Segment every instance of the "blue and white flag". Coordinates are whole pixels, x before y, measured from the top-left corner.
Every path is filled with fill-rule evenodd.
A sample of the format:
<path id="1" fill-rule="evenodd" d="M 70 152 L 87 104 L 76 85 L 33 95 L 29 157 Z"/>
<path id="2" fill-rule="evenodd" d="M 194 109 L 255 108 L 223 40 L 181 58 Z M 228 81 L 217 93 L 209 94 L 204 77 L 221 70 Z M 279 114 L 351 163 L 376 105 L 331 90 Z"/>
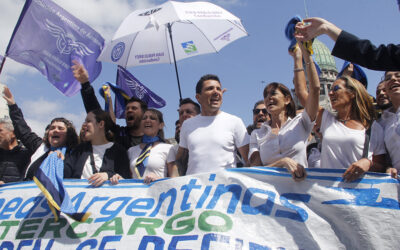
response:
<path id="1" fill-rule="evenodd" d="M 115 101 L 115 114 L 117 118 L 124 118 L 125 103 L 130 97 L 135 97 L 147 103 L 148 107 L 153 108 L 161 108 L 165 106 L 167 102 L 160 97 L 154 93 L 137 79 L 128 71 L 124 68 L 118 65 L 117 80 L 117 86 L 110 85 L 111 89 L 112 89 L 116 96 Z"/>
<path id="2" fill-rule="evenodd" d="M 52 212 L 55 217 L 55 221 L 58 221 L 60 216 L 60 211 L 66 214 L 72 218 L 78 221 L 84 222 L 91 215 L 88 212 L 78 213 L 74 207 L 68 194 L 63 184 L 63 177 L 64 165 L 63 160 L 58 157 L 56 151 L 48 155 L 39 168 L 33 178 L 34 181 L 38 186 L 46 198 L 49 206 Z M 65 147 L 59 150 L 65 155 L 66 149 Z"/>
<path id="3" fill-rule="evenodd" d="M 101 72 L 101 62 L 95 62 L 104 45 L 104 40 L 100 34 L 50 0 L 26 0 L 25 4 L 7 48 L 6 55 L 16 61 L 36 68 L 59 90 L 66 96 L 71 96 L 77 93 L 80 89 L 80 83 L 74 78 L 71 70 L 72 60 L 78 60 L 82 62 L 89 74 L 92 83 Z"/>

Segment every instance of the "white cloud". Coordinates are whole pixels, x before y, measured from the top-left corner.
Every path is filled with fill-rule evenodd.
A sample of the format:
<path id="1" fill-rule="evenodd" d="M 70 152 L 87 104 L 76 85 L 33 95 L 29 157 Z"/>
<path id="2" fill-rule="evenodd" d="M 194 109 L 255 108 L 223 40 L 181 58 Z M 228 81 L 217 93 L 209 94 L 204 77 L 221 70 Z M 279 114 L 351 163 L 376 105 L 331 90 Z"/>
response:
<path id="1" fill-rule="evenodd" d="M 72 113 L 68 110 L 68 106 L 63 105 L 61 102 L 50 101 L 41 97 L 37 100 L 28 100 L 23 102 L 21 106 L 23 111 L 30 110 L 24 114 L 26 118 L 27 123 L 35 133 L 41 136 L 44 132 L 45 128 L 49 123 L 53 119 L 57 117 L 63 117 L 73 122 L 73 123 L 78 131 L 86 116 L 86 113 Z"/>

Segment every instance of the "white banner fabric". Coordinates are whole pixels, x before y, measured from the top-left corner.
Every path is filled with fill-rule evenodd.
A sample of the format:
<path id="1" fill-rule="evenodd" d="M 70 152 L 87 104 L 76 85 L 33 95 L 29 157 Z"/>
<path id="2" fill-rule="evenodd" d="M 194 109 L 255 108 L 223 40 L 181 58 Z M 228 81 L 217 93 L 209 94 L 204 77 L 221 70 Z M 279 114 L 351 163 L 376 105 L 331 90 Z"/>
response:
<path id="1" fill-rule="evenodd" d="M 44 197 L 33 181 L 3 185 L 0 189 L 0 249 L 238 249 L 260 250 L 265 249 L 394 249 L 400 245 L 400 231 L 399 181 L 384 174 L 370 173 L 366 174 L 363 179 L 350 183 L 344 182 L 341 176 L 344 170 L 330 169 L 308 169 L 307 179 L 301 182 L 295 182 L 285 169 L 261 167 L 224 170 L 220 172 L 195 175 L 163 180 L 147 185 L 138 180 L 123 180 L 120 184 L 113 186 L 107 183 L 97 188 L 90 187 L 86 180 L 65 180 L 64 182 L 73 203 L 79 212 L 88 211 L 93 213 L 86 222 L 81 223 L 64 216 L 56 223 Z"/>

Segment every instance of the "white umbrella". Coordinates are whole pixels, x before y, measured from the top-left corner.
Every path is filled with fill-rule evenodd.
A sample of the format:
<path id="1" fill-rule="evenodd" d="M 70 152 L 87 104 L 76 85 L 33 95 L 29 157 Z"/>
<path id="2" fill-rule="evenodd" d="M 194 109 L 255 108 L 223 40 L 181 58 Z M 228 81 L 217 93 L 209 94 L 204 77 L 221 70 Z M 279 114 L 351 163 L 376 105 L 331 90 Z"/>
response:
<path id="1" fill-rule="evenodd" d="M 112 41 L 105 46 L 98 60 L 117 64 L 124 67 L 162 63 L 174 63 L 178 82 L 178 86 L 180 97 L 182 99 L 178 73 L 175 61 L 198 55 L 217 52 L 228 44 L 244 36 L 248 35 L 239 18 L 238 18 L 222 8 L 214 4 L 206 2 L 179 2 L 169 1 L 164 4 L 147 9 L 134 11 L 124 20 L 113 37 Z"/>

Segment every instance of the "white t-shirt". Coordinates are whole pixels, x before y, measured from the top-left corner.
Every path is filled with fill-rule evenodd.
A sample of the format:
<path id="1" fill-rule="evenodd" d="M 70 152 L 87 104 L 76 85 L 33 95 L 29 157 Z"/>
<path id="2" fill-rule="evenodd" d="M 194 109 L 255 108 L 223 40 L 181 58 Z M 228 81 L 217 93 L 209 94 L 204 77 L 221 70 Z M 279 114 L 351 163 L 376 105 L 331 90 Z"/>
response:
<path id="1" fill-rule="evenodd" d="M 92 145 L 94 159 L 95 165 L 96 170 L 99 171 L 102 165 L 103 159 L 105 152 L 107 149 L 112 147 L 114 143 L 110 142 L 102 145 Z M 93 174 L 93 171 L 91 163 L 90 156 L 89 156 L 84 165 L 81 177 L 81 179 L 86 179 L 90 178 Z"/>
<path id="2" fill-rule="evenodd" d="M 393 116 L 397 116 L 396 115 L 393 107 L 391 107 L 383 111 L 382 114 L 380 118 L 381 119 L 378 119 L 379 124 L 381 125 L 384 130 L 388 124 L 390 125 L 393 121 Z"/>
<path id="3" fill-rule="evenodd" d="M 384 140 L 392 162 L 392 166 L 398 170 L 400 170 L 400 155 L 399 151 L 400 145 L 400 108 L 399 108 L 396 113 L 392 113 L 392 115 L 388 118 L 386 126 L 384 130 Z"/>
<path id="4" fill-rule="evenodd" d="M 167 158 L 172 147 L 171 144 L 162 143 L 158 143 L 158 144 L 151 148 L 150 154 L 144 171 L 143 178 L 147 176 L 150 172 L 161 178 L 167 177 L 167 170 L 168 172 L 167 163 Z M 132 178 L 137 179 L 139 178 L 136 171 L 136 162 L 142 150 L 139 145 L 129 148 L 128 152 L 128 156 L 130 161 L 130 167 L 132 174 Z"/>
<path id="5" fill-rule="evenodd" d="M 321 151 L 321 168 L 333 168 L 346 169 L 353 163 L 361 159 L 364 147 L 366 129 L 360 130 L 349 128 L 337 120 L 335 116 L 328 111 L 326 109 L 323 114 L 320 130 L 323 136 Z M 368 153 L 368 159 L 372 160 L 372 151 L 376 154 L 384 154 L 385 152 L 381 139 L 379 139 L 382 129 L 379 124 L 374 122 L 371 129 L 370 143 Z"/>
<path id="6" fill-rule="evenodd" d="M 218 171 L 219 169 L 232 168 L 236 167 L 235 152 L 235 148 L 240 148 L 248 144 L 249 144 L 249 137 L 247 133 L 245 125 L 241 119 L 233 115 L 221 111 L 217 116 L 206 116 L 198 115 L 185 121 L 182 126 L 180 134 L 180 142 L 179 146 L 189 150 L 189 157 L 187 175 L 214 171 Z"/>
<path id="7" fill-rule="evenodd" d="M 177 144 L 175 145 L 173 145 L 167 157 L 167 163 L 170 163 L 175 161 L 176 157 L 179 147 L 179 145 Z"/>
<path id="8" fill-rule="evenodd" d="M 251 135 L 249 155 L 250 157 L 254 152 L 259 151 L 261 160 L 264 166 L 272 163 L 285 157 L 288 157 L 305 167 L 308 167 L 306 150 L 308 138 L 314 125 L 306 111 L 305 111 L 293 118 L 289 118 L 283 126 L 279 129 L 278 135 L 271 132 L 272 128 L 267 123 L 263 123 L 261 127 L 253 131 Z"/>

